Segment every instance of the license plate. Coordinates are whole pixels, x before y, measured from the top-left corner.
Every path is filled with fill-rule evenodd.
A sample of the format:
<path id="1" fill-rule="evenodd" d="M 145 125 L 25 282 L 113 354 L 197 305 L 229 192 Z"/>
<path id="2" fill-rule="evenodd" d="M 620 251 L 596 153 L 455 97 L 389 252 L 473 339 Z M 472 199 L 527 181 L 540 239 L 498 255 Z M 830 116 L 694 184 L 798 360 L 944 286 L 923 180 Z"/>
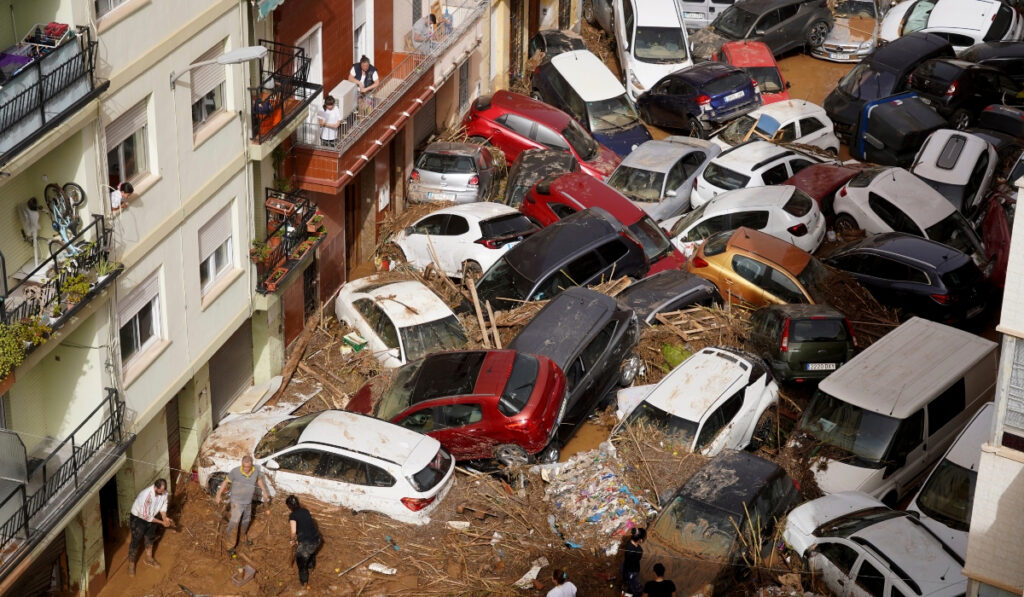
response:
<path id="1" fill-rule="evenodd" d="M 838 367 L 836 363 L 806 363 L 805 366 L 807 371 L 813 371 L 834 370 Z"/>
<path id="2" fill-rule="evenodd" d="M 829 57 L 834 60 L 847 60 L 850 58 L 850 54 L 846 53 L 829 53 Z"/>
<path id="3" fill-rule="evenodd" d="M 455 194 L 451 193 L 435 192 L 428 192 L 427 197 L 429 199 L 435 200 L 450 201 L 455 201 Z"/>
<path id="4" fill-rule="evenodd" d="M 684 14 L 684 18 L 689 19 L 703 19 L 704 17 L 703 13 L 691 12 L 685 12 Z"/>
<path id="5" fill-rule="evenodd" d="M 744 91 L 740 91 L 733 93 L 726 96 L 724 98 L 725 101 L 731 101 L 739 99 L 744 97 Z"/>

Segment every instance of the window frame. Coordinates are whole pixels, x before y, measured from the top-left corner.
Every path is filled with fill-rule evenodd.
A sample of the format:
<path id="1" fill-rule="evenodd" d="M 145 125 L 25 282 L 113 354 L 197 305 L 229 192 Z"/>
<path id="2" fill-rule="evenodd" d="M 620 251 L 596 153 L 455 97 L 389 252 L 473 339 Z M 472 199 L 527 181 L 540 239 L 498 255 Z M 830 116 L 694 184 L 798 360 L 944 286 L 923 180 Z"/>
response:
<path id="1" fill-rule="evenodd" d="M 158 272 L 155 272 L 131 290 L 123 302 L 124 308 L 118 315 L 118 339 L 120 352 L 119 356 L 121 363 L 122 369 L 127 369 L 137 363 L 163 340 L 163 327 L 161 308 L 162 304 Z M 120 337 L 125 327 L 135 324 L 135 333 L 136 345 L 133 351 L 126 355 L 124 345 Z M 151 324 L 148 337 L 143 340 L 137 319 L 139 315 L 147 307 L 151 309 L 150 318 Z"/>
<path id="2" fill-rule="evenodd" d="M 197 133 L 210 122 L 212 118 L 226 111 L 224 99 L 224 91 L 225 83 L 222 82 L 204 96 L 192 104 L 192 125 L 193 133 Z M 198 120 L 196 110 L 197 104 L 202 112 Z M 207 102 L 212 103 L 212 109 L 208 109 Z"/>
<path id="3" fill-rule="evenodd" d="M 98 19 L 102 18 L 129 2 L 129 0 L 94 0 L 93 6 L 97 20 Z M 106 6 L 105 10 L 101 10 L 101 4 Z"/>
<path id="4" fill-rule="evenodd" d="M 107 150 L 107 162 L 108 182 L 114 182 L 113 186 L 120 182 L 130 182 L 134 183 L 149 174 L 148 127 L 148 123 L 135 131 L 114 147 Z M 132 142 L 135 158 L 135 172 L 127 173 L 127 162 L 125 156 L 125 148 L 128 141 Z M 112 168 L 111 153 L 115 155 L 118 176 L 116 182 Z"/>

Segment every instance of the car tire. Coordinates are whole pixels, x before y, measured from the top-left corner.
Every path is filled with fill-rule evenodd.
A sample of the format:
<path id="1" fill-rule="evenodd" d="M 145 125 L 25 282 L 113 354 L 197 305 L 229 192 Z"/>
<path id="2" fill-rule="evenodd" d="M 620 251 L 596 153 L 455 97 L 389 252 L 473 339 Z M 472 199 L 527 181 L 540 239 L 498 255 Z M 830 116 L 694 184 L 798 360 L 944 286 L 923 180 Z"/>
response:
<path id="1" fill-rule="evenodd" d="M 537 89 L 533 89 L 531 92 L 530 97 L 535 100 L 542 102 L 544 102 L 544 100 Z"/>
<path id="2" fill-rule="evenodd" d="M 493 451 L 494 458 L 498 463 L 508 467 L 519 465 L 524 465 L 530 463 L 530 458 L 526 451 L 521 446 L 514 444 L 502 444 L 495 447 Z"/>
<path id="3" fill-rule="evenodd" d="M 550 464 L 558 462 L 560 455 L 560 448 L 555 440 L 548 445 L 535 457 L 537 461 L 542 464 Z"/>
<path id="4" fill-rule="evenodd" d="M 227 473 L 223 472 L 217 472 L 210 475 L 207 484 L 207 489 L 210 495 L 215 495 L 227 477 Z M 225 491 L 225 497 L 229 497 L 230 493 L 230 489 Z"/>
<path id="5" fill-rule="evenodd" d="M 705 139 L 706 137 L 706 132 L 704 127 L 698 118 L 690 116 L 688 119 L 688 136 L 692 138 Z"/>
<path id="6" fill-rule="evenodd" d="M 469 279 L 478 280 L 483 274 L 483 270 L 479 263 L 472 260 L 468 260 L 462 263 L 461 277 L 464 282 Z"/>
<path id="7" fill-rule="evenodd" d="M 809 48 L 818 48 L 823 45 L 829 31 L 829 27 L 827 22 L 819 20 L 812 24 L 807 33 L 806 38 L 806 43 Z"/>
<path id="8" fill-rule="evenodd" d="M 855 219 L 848 214 L 842 213 L 836 215 L 833 225 L 834 230 L 838 234 L 845 232 L 850 232 L 861 229 L 861 228 Z"/>
<path id="9" fill-rule="evenodd" d="M 633 354 L 623 362 L 620 368 L 619 385 L 624 388 L 632 385 L 640 371 L 643 365 L 642 359 L 637 355 Z"/>
<path id="10" fill-rule="evenodd" d="M 971 125 L 972 119 L 970 112 L 960 108 L 953 113 L 950 119 L 950 124 L 957 130 L 963 130 L 967 128 Z"/>
<path id="11" fill-rule="evenodd" d="M 594 13 L 593 0 L 585 0 L 582 7 L 583 17 L 586 22 L 592 26 L 596 26 L 597 24 L 596 18 Z"/>

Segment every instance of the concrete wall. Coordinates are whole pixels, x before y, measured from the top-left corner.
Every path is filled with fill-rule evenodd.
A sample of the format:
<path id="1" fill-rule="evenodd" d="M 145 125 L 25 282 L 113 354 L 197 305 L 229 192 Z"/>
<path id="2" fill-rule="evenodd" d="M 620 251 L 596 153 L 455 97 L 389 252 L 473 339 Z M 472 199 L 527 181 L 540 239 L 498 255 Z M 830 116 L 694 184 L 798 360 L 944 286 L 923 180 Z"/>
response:
<path id="1" fill-rule="evenodd" d="M 1013 224 L 1012 237 L 1018 241 L 1010 244 L 1010 255 L 1007 269 L 1004 292 L 1004 297 L 1024 297 L 1024 243 L 1020 239 L 1024 238 L 1024 223 L 1023 219 L 1016 218 Z M 999 328 L 1020 337 L 1024 337 L 1024 301 L 1018 300 L 1003 300 Z M 1018 180 L 1018 185 L 1024 183 L 1024 179 Z M 1024 187 L 1018 186 L 1018 193 Z"/>
<path id="2" fill-rule="evenodd" d="M 203 366 L 178 395 L 181 465 L 181 469 L 187 471 L 193 467 L 200 445 L 213 428 L 209 374 L 209 366 Z"/>
<path id="3" fill-rule="evenodd" d="M 985 444 L 982 449 L 978 475 L 978 484 L 975 492 L 965 572 L 973 579 L 1020 594 L 1024 589 L 1024 552 L 1020 548 L 1020 539 L 1024 534 L 1024 517 L 1020 516 L 1024 509 L 1024 454 L 1008 449 Z"/>

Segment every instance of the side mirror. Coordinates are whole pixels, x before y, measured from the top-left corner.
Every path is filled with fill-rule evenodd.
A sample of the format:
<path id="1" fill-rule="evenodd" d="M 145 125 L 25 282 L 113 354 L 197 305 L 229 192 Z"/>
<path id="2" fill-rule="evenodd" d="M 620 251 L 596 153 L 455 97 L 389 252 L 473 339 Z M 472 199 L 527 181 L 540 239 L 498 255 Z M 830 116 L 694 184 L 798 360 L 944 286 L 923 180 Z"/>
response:
<path id="1" fill-rule="evenodd" d="M 674 190 L 669 190 L 665 192 L 665 197 L 668 198 L 673 198 L 677 197 L 677 192 Z"/>
<path id="2" fill-rule="evenodd" d="M 280 469 L 280 465 L 273 459 L 269 459 L 262 464 L 268 470 L 272 471 L 276 471 Z"/>
<path id="3" fill-rule="evenodd" d="M 408 235 L 412 235 L 414 232 L 414 228 L 411 226 L 409 226 L 404 229 L 404 234 L 408 236 Z"/>
<path id="4" fill-rule="evenodd" d="M 790 89 L 792 86 L 791 82 L 787 81 L 786 81 L 785 85 L 786 89 Z"/>

